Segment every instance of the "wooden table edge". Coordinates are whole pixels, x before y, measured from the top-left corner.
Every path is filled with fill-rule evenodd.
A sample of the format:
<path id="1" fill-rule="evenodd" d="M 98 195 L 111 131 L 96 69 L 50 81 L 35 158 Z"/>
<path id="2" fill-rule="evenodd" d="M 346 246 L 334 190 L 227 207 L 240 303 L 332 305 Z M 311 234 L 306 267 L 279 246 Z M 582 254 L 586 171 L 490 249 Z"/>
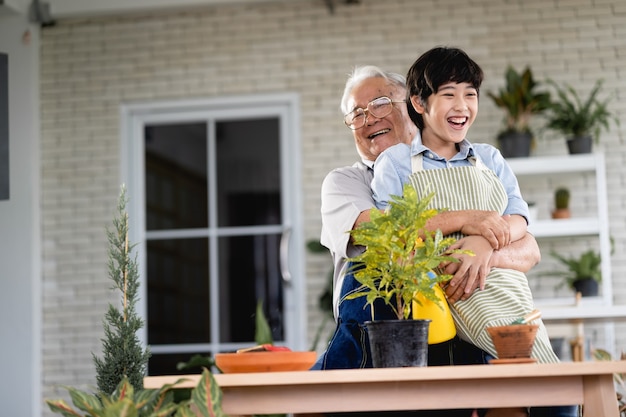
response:
<path id="1" fill-rule="evenodd" d="M 500 378 L 525 378 L 545 376 L 549 377 L 557 375 L 562 376 L 574 375 L 578 376 L 591 375 L 601 375 L 617 373 L 626 373 L 626 361 L 598 361 L 596 362 L 567 362 L 556 364 L 508 364 L 484 366 L 480 365 L 456 366 L 446 366 L 415 368 L 392 368 L 308 371 L 249 373 L 221 374 L 214 374 L 216 381 L 221 388 L 238 386 L 277 385 L 304 385 L 372 382 L 430 380 L 475 380 Z M 182 379 L 184 380 L 175 387 L 182 388 L 195 387 L 200 377 L 199 373 L 190 375 L 150 376 L 144 377 L 144 389 L 157 389 L 166 384 L 173 384 Z"/>

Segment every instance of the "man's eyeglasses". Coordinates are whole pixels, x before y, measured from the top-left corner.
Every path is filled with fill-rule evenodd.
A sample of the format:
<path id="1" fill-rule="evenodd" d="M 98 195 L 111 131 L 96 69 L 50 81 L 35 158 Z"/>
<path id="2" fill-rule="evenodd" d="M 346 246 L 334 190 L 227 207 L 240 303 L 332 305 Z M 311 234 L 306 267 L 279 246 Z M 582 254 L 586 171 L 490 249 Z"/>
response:
<path id="1" fill-rule="evenodd" d="M 344 122 L 349 129 L 354 130 L 362 128 L 365 124 L 367 119 L 367 113 L 377 118 L 382 118 L 390 114 L 393 108 L 393 103 L 404 103 L 404 100 L 398 101 L 394 101 L 388 97 L 384 96 L 373 100 L 367 104 L 367 109 L 357 108 L 350 112 L 344 115 Z"/>

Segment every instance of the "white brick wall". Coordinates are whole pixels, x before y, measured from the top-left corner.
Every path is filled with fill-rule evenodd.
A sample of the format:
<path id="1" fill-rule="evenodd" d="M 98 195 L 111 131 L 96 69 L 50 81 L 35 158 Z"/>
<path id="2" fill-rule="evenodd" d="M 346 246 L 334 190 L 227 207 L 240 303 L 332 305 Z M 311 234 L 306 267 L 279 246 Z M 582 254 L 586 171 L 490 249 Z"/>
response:
<path id="1" fill-rule="evenodd" d="M 501 87 L 507 63 L 520 69 L 529 63 L 538 79 L 551 78 L 572 83 L 582 90 L 589 90 L 596 78 L 604 78 L 607 91 L 614 91 L 617 98 L 610 107 L 623 117 L 626 113 L 626 6 L 622 0 L 473 0 L 470 4 L 456 1 L 364 0 L 353 6 L 338 3 L 332 16 L 320 0 L 292 3 L 285 1 L 245 6 L 227 6 L 142 16 L 63 21 L 42 31 L 41 72 L 44 304 L 43 343 L 44 397 L 56 396 L 55 384 L 95 384 L 91 353 L 100 351 L 101 320 L 110 296 L 106 272 L 106 245 L 104 228 L 111 220 L 119 189 L 119 106 L 122 102 L 291 91 L 301 94 L 303 164 L 302 169 L 305 234 L 308 240 L 319 236 L 319 188 L 324 175 L 331 169 L 357 160 L 350 133 L 342 124 L 338 106 L 346 75 L 356 64 L 375 64 L 404 74 L 417 55 L 438 44 L 463 47 L 486 71 L 483 92 Z M 626 124 L 604 136 L 599 148 L 607 153 L 611 227 L 616 244 L 612 267 L 616 301 L 626 304 L 626 225 L 623 214 L 626 203 Z M 503 116 L 484 94 L 470 140 L 493 142 Z M 318 297 L 328 260 L 322 256 L 308 256 L 310 314 L 315 317 Z M 539 141 L 535 154 L 565 154 L 565 145 L 562 140 Z M 317 326 L 315 319 L 310 321 L 310 337 Z M 626 336 L 618 344 L 626 350 Z"/>

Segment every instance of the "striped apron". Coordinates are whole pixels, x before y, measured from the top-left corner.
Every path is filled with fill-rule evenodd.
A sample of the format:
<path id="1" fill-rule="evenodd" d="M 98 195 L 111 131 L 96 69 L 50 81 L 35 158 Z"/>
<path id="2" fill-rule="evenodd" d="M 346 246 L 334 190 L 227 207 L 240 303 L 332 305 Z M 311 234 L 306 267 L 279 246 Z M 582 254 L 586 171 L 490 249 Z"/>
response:
<path id="1" fill-rule="evenodd" d="M 510 324 L 514 320 L 521 317 L 534 309 L 534 305 L 527 279 L 524 273 L 511 269 L 493 268 L 488 275 L 484 290 L 474 292 L 469 299 L 458 301 L 450 306 L 458 334 L 462 338 L 496 357 L 497 355 L 491 338 L 487 332 L 486 327 Z M 471 157 L 472 166 L 457 167 L 423 170 L 422 154 L 412 156 L 412 174 L 409 179 L 411 184 L 417 191 L 418 197 L 423 198 L 434 190 L 435 194 L 430 204 L 431 208 L 456 210 L 491 210 L 503 214 L 507 205 L 508 197 L 500 179 L 479 158 Z M 541 363 L 555 363 L 559 361 L 551 346 L 544 323 L 540 319 L 532 322 L 540 325 L 531 356 Z M 458 233 L 452 236 L 460 238 L 462 234 Z"/>

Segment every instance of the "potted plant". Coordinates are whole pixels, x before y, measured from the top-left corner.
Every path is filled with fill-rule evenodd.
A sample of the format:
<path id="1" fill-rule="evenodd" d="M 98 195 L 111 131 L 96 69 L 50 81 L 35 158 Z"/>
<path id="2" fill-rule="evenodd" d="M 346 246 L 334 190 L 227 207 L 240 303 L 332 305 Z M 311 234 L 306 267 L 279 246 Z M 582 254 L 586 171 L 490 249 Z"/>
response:
<path id="1" fill-rule="evenodd" d="M 597 98 L 603 81 L 598 80 L 587 98 L 583 101 L 578 92 L 570 85 L 561 88 L 554 81 L 549 80 L 550 84 L 554 86 L 558 99 L 550 102 L 547 114 L 547 127 L 562 133 L 566 137 L 569 154 L 590 153 L 594 140 L 597 144 L 602 129 L 608 131 L 611 120 L 619 126 L 619 120 L 616 115 L 608 110 L 608 105 L 610 97 L 602 101 Z"/>
<path id="2" fill-rule="evenodd" d="M 167 416 L 188 417 L 194 416 L 217 417 L 225 416 L 221 407 L 222 393 L 211 372 L 204 367 L 199 384 L 192 390 L 188 398 L 177 401 L 174 388 L 182 379 L 173 384 L 168 384 L 157 390 L 144 389 L 143 380 L 150 355 L 149 350 L 142 348 L 136 334 L 144 324 L 137 314 L 135 308 L 138 299 L 139 279 L 136 261 L 132 256 L 133 245 L 128 241 L 129 219 L 126 209 L 126 189 L 122 187 L 118 202 L 117 214 L 113 221 L 113 228 L 107 228 L 109 267 L 109 276 L 113 283 L 113 289 L 120 291 L 120 307 L 110 303 L 103 322 L 105 337 L 103 341 L 103 358 L 93 355 L 96 370 L 97 392 L 87 392 L 68 386 L 63 387 L 69 392 L 74 408 L 62 399 L 46 399 L 46 404 L 53 413 L 76 417 L 137 415 L 149 417 Z"/>
<path id="3" fill-rule="evenodd" d="M 500 89 L 497 94 L 488 91 L 488 95 L 498 107 L 504 109 L 506 113 L 505 122 L 505 128 L 498 135 L 499 148 L 504 157 L 529 157 L 533 134 L 529 126 L 530 119 L 534 115 L 539 114 L 546 110 L 550 103 L 550 93 L 537 91 L 540 84 L 534 80 L 530 67 L 526 67 L 523 72 L 519 73 L 510 65 L 505 72 L 506 87 Z"/>
<path id="4" fill-rule="evenodd" d="M 556 189 L 554 194 L 555 200 L 555 207 L 552 213 L 552 219 L 563 219 L 571 217 L 571 213 L 569 209 L 569 205 L 570 195 L 569 189 L 562 187 Z"/>
<path id="5" fill-rule="evenodd" d="M 598 295 L 598 284 L 602 281 L 601 268 L 601 258 L 600 254 L 593 250 L 589 250 L 577 257 L 573 257 L 567 258 L 552 250 L 550 255 L 568 267 L 568 271 L 555 271 L 547 273 L 546 275 L 559 276 L 563 278 L 563 282 L 557 286 L 559 287 L 566 285 L 576 292 L 580 292 L 583 297 Z"/>
<path id="6" fill-rule="evenodd" d="M 167 384 L 157 390 L 149 389 L 135 389 L 126 376 L 124 376 L 112 394 L 103 392 L 91 393 L 71 387 L 65 387 L 70 393 L 74 407 L 63 400 L 46 400 L 47 405 L 52 412 L 66 416 L 81 417 L 104 416 L 134 416 L 157 417 L 167 416 L 178 417 L 226 417 L 221 408 L 222 392 L 213 375 L 209 370 L 205 368 L 197 385 L 191 392 L 188 399 L 176 402 L 173 392 L 177 384 L 185 380 L 181 378 L 174 384 Z"/>
<path id="7" fill-rule="evenodd" d="M 412 308 L 414 303 L 419 306 L 431 301 L 437 308 L 446 309 L 447 305 L 438 283 L 450 280 L 453 276 L 434 273 L 442 262 L 457 262 L 452 253 L 470 253 L 466 251 L 447 251 L 448 247 L 455 242 L 456 238 L 444 238 L 440 230 L 432 231 L 425 230 L 426 222 L 439 211 L 427 207 L 434 194 L 419 200 L 415 190 L 408 183 L 404 188 L 403 197 L 394 197 L 388 209 L 383 212 L 372 210 L 370 221 L 362 223 L 350 232 L 355 244 L 365 246 L 366 250 L 361 254 L 348 260 L 355 264 L 352 271 L 356 280 L 361 284 L 359 290 L 349 295 L 349 298 L 366 297 L 366 304 L 371 306 L 372 321 L 366 322 L 374 367 L 399 366 L 426 366 L 429 320 L 412 319 Z M 381 298 L 395 313 L 397 320 L 374 321 L 374 302 Z M 396 325 L 403 330 L 392 330 L 396 337 L 378 336 L 378 329 Z M 413 356 L 407 364 L 400 359 L 402 348 L 407 348 Z M 410 336 L 397 336 L 405 331 L 412 332 Z M 421 349 L 422 354 L 415 356 L 416 349 Z M 384 356 L 384 351 L 393 353 Z M 390 346 L 381 342 L 390 342 Z"/>

